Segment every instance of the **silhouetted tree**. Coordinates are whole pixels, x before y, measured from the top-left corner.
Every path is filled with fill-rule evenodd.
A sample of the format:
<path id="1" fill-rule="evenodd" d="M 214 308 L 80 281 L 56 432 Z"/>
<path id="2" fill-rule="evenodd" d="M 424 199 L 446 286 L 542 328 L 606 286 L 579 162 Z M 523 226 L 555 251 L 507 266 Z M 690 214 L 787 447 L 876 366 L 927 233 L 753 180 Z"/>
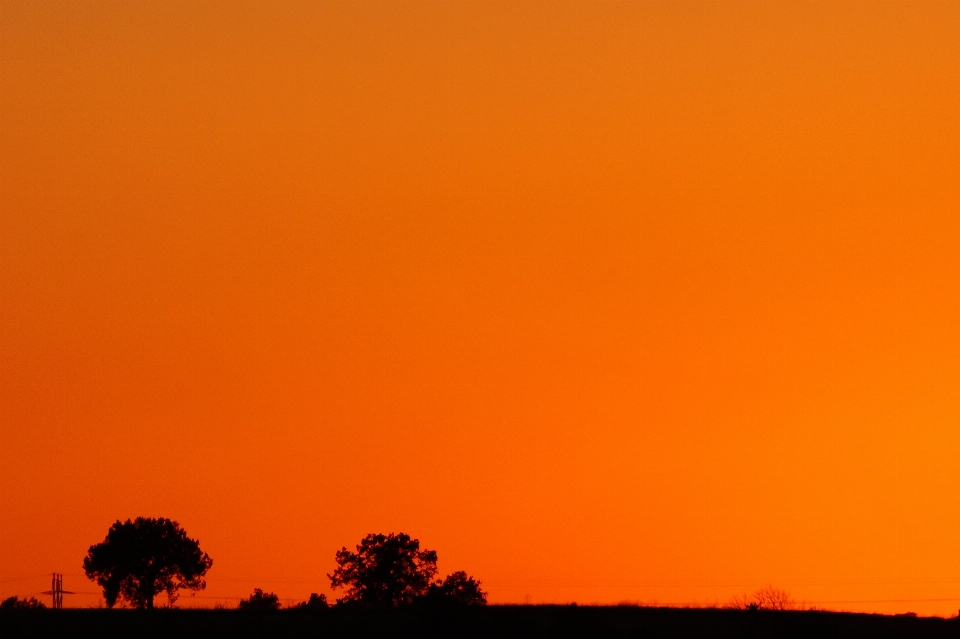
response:
<path id="1" fill-rule="evenodd" d="M 311 593 L 309 600 L 298 603 L 293 607 L 301 610 L 324 610 L 328 608 L 328 604 L 326 596 L 323 594 Z"/>
<path id="2" fill-rule="evenodd" d="M 333 588 L 346 588 L 345 596 L 339 601 L 376 606 L 393 606 L 409 604 L 426 594 L 437 571 L 437 552 L 430 550 L 421 550 L 419 541 L 404 533 L 392 534 L 387 535 L 379 534 L 368 534 L 356 548 L 356 552 L 349 551 L 344 546 L 336 555 L 337 569 L 329 576 Z"/>
<path id="3" fill-rule="evenodd" d="M 12 596 L 0 602 L 0 609 L 7 610 L 30 610 L 43 609 L 47 607 L 43 603 L 32 597 L 28 597 L 22 599 L 16 596 Z"/>
<path id="4" fill-rule="evenodd" d="M 754 599 L 758 603 L 760 608 L 766 610 L 790 610 L 796 608 L 796 602 L 786 590 L 769 585 L 758 590 L 754 595 Z"/>
<path id="5" fill-rule="evenodd" d="M 481 588 L 481 582 L 471 577 L 464 571 L 457 571 L 448 576 L 443 581 L 438 581 L 431 585 L 426 597 L 431 601 L 439 603 L 444 602 L 465 605 L 483 605 L 487 604 L 486 594 Z"/>
<path id="6" fill-rule="evenodd" d="M 164 518 L 139 518 L 121 523 L 118 519 L 110 528 L 104 541 L 90 547 L 83 564 L 86 575 L 101 586 L 108 607 L 113 607 L 120 597 L 137 608 L 153 608 L 155 595 L 166 591 L 171 603 L 177 599 L 177 591 L 181 589 L 202 590 L 207 586 L 203 578 L 213 563 L 210 557 L 199 548 L 198 540 L 190 539 L 178 523 Z"/>
<path id="7" fill-rule="evenodd" d="M 281 606 L 278 595 L 271 593 L 264 593 L 261 589 L 256 588 L 249 598 L 241 600 L 238 605 L 238 609 L 243 610 L 278 610 Z"/>
<path id="8" fill-rule="evenodd" d="M 728 608 L 746 610 L 791 610 L 796 608 L 796 602 L 786 590 L 769 585 L 761 588 L 751 595 L 735 596 L 732 602 L 727 605 Z"/>
<path id="9" fill-rule="evenodd" d="M 751 595 L 745 593 L 741 595 L 734 595 L 732 601 L 725 605 L 725 608 L 737 610 L 760 610 L 759 604 L 755 601 Z"/>

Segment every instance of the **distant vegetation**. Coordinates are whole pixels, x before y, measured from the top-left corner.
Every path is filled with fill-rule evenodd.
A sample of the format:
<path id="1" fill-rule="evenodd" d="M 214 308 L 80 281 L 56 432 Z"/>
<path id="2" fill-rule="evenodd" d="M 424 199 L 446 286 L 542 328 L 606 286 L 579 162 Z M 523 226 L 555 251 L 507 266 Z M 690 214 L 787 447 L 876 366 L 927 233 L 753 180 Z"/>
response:
<path id="1" fill-rule="evenodd" d="M 32 597 L 28 597 L 22 599 L 16 596 L 12 596 L 0 602 L 0 609 L 5 610 L 30 610 L 47 608 L 43 603 Z"/>
<path id="2" fill-rule="evenodd" d="M 278 595 L 271 593 L 264 593 L 261 589 L 257 588 L 250 597 L 241 600 L 238 605 L 238 609 L 245 610 L 278 610 L 281 606 Z"/>
<path id="3" fill-rule="evenodd" d="M 179 589 L 203 589 L 212 561 L 174 520 L 141 518 L 113 524 L 102 543 L 91 546 L 83 564 L 88 576 L 101 585 L 109 608 L 119 603 L 144 611 L 118 615 L 106 610 L 40 610 L 46 607 L 34 598 L 11 597 L 0 602 L 0 637 L 121 637 L 166 636 L 184 639 L 220 637 L 369 637 L 448 636 L 469 638 L 554 637 L 779 637 L 929 637 L 933 639 L 956 639 L 959 619 L 921 618 L 914 614 L 892 616 L 838 613 L 810 610 L 783 613 L 801 608 L 787 591 L 770 585 L 734 598 L 726 607 L 680 608 L 632 605 L 622 606 L 486 606 L 487 598 L 480 582 L 461 570 L 439 579 L 436 553 L 405 533 L 366 535 L 354 549 L 341 548 L 335 555 L 336 569 L 326 577 L 339 596 L 331 607 L 325 595 L 316 593 L 280 613 L 281 601 L 277 594 L 257 588 L 231 612 L 219 603 L 213 610 L 186 610 L 158 616 L 150 612 L 156 595 L 165 591 L 173 599 Z"/>
<path id="4" fill-rule="evenodd" d="M 201 590 L 206 587 L 205 576 L 213 564 L 212 560 L 177 522 L 163 518 L 138 518 L 112 524 L 103 542 L 91 546 L 83 562 L 86 575 L 102 587 L 107 606 L 113 608 L 119 601 L 135 608 L 153 609 L 155 596 L 165 592 L 171 605 L 182 589 Z M 464 607 L 481 606 L 487 604 L 487 594 L 481 587 L 481 582 L 463 571 L 456 571 L 442 579 L 437 578 L 437 551 L 422 548 L 419 541 L 404 533 L 366 535 L 352 551 L 343 546 L 335 555 L 336 569 L 328 576 L 332 588 L 343 593 L 334 603 L 339 607 L 394 608 L 415 605 L 423 607 L 447 606 Z M 723 608 L 737 610 L 787 611 L 798 609 L 798 604 L 786 590 L 770 585 L 751 593 L 737 596 Z M 281 609 L 281 602 L 277 594 L 256 588 L 251 595 L 239 601 L 238 610 L 269 611 Z M 23 599 L 14 596 L 0 602 L 0 610 L 25 610 L 45 608 L 44 604 L 31 597 Z M 330 606 L 325 595 L 311 592 L 310 598 L 291 607 L 300 610 L 324 610 Z"/>
<path id="5" fill-rule="evenodd" d="M 797 609 L 797 603 L 786 590 L 772 586 L 765 586 L 751 595 L 746 594 L 735 597 L 726 607 L 731 609 L 750 610 L 773 610 L 780 611 Z"/>
<path id="6" fill-rule="evenodd" d="M 336 555 L 337 569 L 329 576 L 333 589 L 345 589 L 345 595 L 337 602 L 378 606 L 396 606 L 425 602 L 471 605 L 482 605 L 486 603 L 486 594 L 480 587 L 480 583 L 462 571 L 456 572 L 441 580 L 434 580 L 437 570 L 437 553 L 432 550 L 420 549 L 420 542 L 403 533 L 395 534 L 369 534 L 356 546 L 356 553 L 343 547 Z"/>
<path id="7" fill-rule="evenodd" d="M 103 542 L 90 547 L 83 564 L 86 575 L 101 586 L 108 608 L 122 601 L 135 608 L 153 608 L 156 595 L 166 592 L 172 604 L 180 589 L 201 590 L 207 586 L 204 577 L 213 564 L 212 559 L 200 549 L 198 541 L 190 538 L 177 522 L 162 518 L 138 518 L 112 524 Z M 462 571 L 455 572 L 442 579 L 437 579 L 437 551 L 421 549 L 419 541 L 404 533 L 366 535 L 352 552 L 345 547 L 336 553 L 337 569 L 328 576 L 332 587 L 344 591 L 335 604 L 374 607 L 395 607 L 415 604 L 469 606 L 486 605 L 486 595 L 479 581 Z M 250 596 L 240 601 L 238 608 L 242 610 L 277 610 L 282 606 L 277 595 L 257 588 Z M 319 610 L 329 607 L 325 596 L 312 593 L 309 600 L 296 605 L 296 609 Z M 7 607 L 27 607 L 26 603 L 13 599 Z"/>
<path id="8" fill-rule="evenodd" d="M 312 593 L 307 601 L 301 602 L 294 606 L 295 609 L 306 610 L 322 610 L 328 608 L 328 603 L 325 595 L 316 593 Z"/>

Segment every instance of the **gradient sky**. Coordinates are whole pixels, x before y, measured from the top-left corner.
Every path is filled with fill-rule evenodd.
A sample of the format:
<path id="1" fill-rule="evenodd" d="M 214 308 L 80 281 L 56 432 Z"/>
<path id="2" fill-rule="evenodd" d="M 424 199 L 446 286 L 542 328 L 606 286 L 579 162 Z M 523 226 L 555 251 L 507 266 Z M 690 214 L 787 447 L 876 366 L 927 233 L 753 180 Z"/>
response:
<path id="1" fill-rule="evenodd" d="M 0 34 L 0 596 L 43 591 L 53 570 L 66 573 L 67 605 L 95 605 L 97 588 L 82 576 L 81 558 L 117 518 L 161 515 L 178 520 L 214 559 L 208 589 L 182 605 L 211 605 L 262 587 L 293 601 L 328 589 L 335 551 L 371 532 L 406 531 L 439 552 L 441 573 L 463 568 L 483 581 L 493 602 L 720 602 L 769 583 L 830 609 L 956 614 L 960 593 L 960 3 L 574 3 L 2 2 Z"/>

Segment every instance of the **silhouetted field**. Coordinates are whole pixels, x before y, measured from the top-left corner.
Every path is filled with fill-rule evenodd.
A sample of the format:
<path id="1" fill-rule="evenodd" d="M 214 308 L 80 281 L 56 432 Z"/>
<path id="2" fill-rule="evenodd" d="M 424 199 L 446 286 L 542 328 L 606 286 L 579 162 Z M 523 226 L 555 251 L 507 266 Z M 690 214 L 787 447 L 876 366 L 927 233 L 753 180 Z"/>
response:
<path id="1" fill-rule="evenodd" d="M 0 632 L 4 639 L 19 637 L 138 637 L 170 639 L 212 637 L 338 638 L 343 637 L 681 637 L 754 638 L 939 637 L 960 638 L 960 620 L 950 619 L 821 612 L 790 612 L 584 606 L 488 606 L 455 610 L 334 608 L 324 611 L 302 611 L 248 612 L 232 610 L 71 610 L 11 611 L 0 614 Z"/>

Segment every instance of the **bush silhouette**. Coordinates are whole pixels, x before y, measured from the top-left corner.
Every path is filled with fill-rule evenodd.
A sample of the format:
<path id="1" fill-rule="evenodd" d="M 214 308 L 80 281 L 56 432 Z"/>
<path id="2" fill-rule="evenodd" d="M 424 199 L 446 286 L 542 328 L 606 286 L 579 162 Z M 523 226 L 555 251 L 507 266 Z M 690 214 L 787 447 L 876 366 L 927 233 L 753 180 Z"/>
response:
<path id="1" fill-rule="evenodd" d="M 325 595 L 323 594 L 312 593 L 307 601 L 301 602 L 294 606 L 295 609 L 304 610 L 324 610 L 328 608 L 328 603 Z"/>
<path id="2" fill-rule="evenodd" d="M 337 601 L 375 606 L 393 606 L 409 604 L 426 594 L 437 571 L 437 552 L 430 550 L 421 550 L 419 541 L 404 533 L 394 534 L 368 534 L 358 545 L 354 553 L 345 547 L 336 553 L 337 568 L 329 577 L 333 588 L 346 588 L 345 596 Z"/>
<path id="3" fill-rule="evenodd" d="M 43 609 L 47 607 L 43 603 L 32 597 L 28 597 L 22 599 L 16 596 L 12 596 L 0 602 L 0 609 L 7 610 L 32 610 Z"/>
<path id="4" fill-rule="evenodd" d="M 261 589 L 256 588 L 249 598 L 241 600 L 238 605 L 238 609 L 243 610 L 278 610 L 281 606 L 278 595 L 271 593 L 264 593 Z"/>
<path id="5" fill-rule="evenodd" d="M 203 578 L 212 565 L 210 557 L 200 550 L 198 542 L 189 538 L 177 522 L 162 518 L 138 518 L 121 523 L 118 519 L 110 528 L 104 541 L 90 547 L 82 565 L 87 577 L 100 585 L 108 607 L 113 607 L 120 598 L 138 608 L 153 608 L 155 596 L 165 591 L 171 603 L 176 600 L 178 589 L 203 590 L 206 584 Z"/>
<path id="6" fill-rule="evenodd" d="M 481 583 L 468 575 L 463 571 L 457 571 L 448 576 L 444 580 L 436 582 L 430 586 L 427 596 L 431 602 L 440 603 L 449 603 L 463 605 L 483 605 L 487 604 L 486 594 L 481 588 Z"/>
<path id="7" fill-rule="evenodd" d="M 751 595 L 735 596 L 732 602 L 727 605 L 728 608 L 746 610 L 791 610 L 797 607 L 795 601 L 786 590 L 769 585 L 761 588 Z"/>

